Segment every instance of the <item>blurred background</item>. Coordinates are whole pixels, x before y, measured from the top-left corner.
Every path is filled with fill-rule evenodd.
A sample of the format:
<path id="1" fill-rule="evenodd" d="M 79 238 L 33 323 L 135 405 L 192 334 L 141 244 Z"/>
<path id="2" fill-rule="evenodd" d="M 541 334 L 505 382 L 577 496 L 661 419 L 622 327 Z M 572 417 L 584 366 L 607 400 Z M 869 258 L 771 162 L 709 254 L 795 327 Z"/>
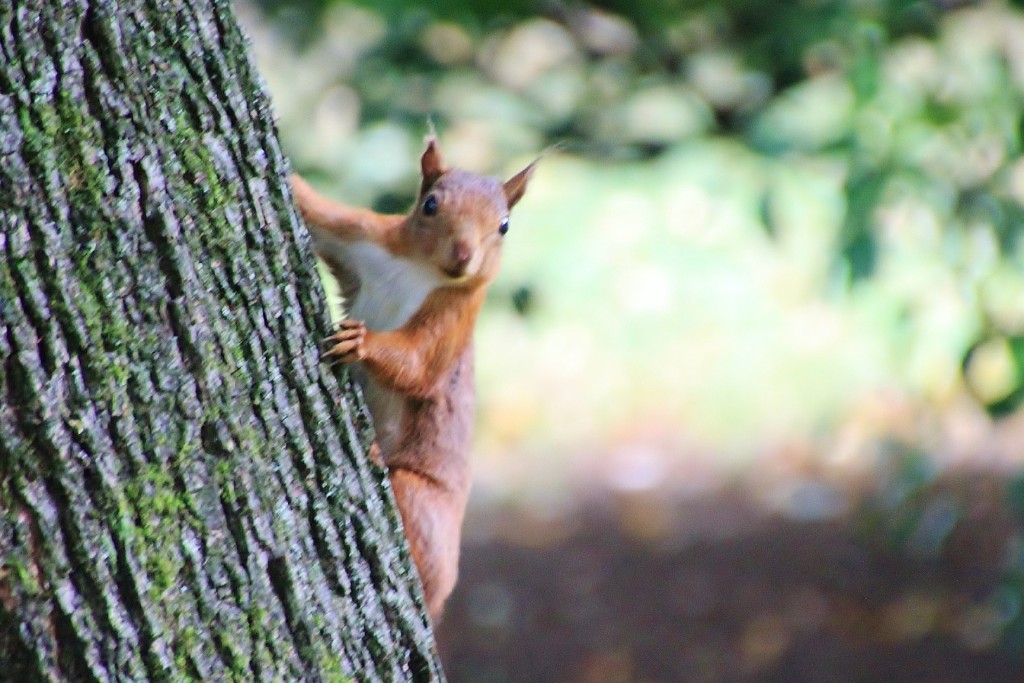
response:
<path id="1" fill-rule="evenodd" d="M 283 143 L 296 169 L 331 197 L 384 211 L 405 212 L 415 199 L 419 155 L 430 118 L 450 164 L 506 177 L 548 149 L 525 198 L 513 215 L 502 268 L 477 330 L 479 409 L 475 486 L 465 529 L 462 576 L 438 635 L 452 681 L 1004 681 L 1024 678 L 1024 215 L 1024 3 L 943 0 L 656 1 L 456 0 L 443 3 L 238 0 L 236 5 L 273 98 Z"/>

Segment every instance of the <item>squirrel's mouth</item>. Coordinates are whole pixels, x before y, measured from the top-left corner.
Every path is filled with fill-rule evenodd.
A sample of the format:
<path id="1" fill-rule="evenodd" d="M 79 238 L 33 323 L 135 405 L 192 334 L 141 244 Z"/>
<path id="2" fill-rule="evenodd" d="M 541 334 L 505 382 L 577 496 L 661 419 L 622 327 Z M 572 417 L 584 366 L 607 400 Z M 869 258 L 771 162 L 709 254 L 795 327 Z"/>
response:
<path id="1" fill-rule="evenodd" d="M 458 239 L 451 245 L 450 252 L 443 261 L 444 265 L 441 270 L 452 279 L 461 279 L 470 271 L 470 267 L 474 262 L 474 250 L 471 245 L 465 239 Z"/>
<path id="2" fill-rule="evenodd" d="M 470 257 L 452 259 L 439 268 L 442 272 L 451 279 L 458 280 L 463 279 L 471 274 L 472 267 L 475 261 Z"/>
<path id="3" fill-rule="evenodd" d="M 442 269 L 442 272 L 450 278 L 456 280 L 464 278 L 467 274 L 468 264 L 460 264 L 458 265 L 450 266 Z"/>

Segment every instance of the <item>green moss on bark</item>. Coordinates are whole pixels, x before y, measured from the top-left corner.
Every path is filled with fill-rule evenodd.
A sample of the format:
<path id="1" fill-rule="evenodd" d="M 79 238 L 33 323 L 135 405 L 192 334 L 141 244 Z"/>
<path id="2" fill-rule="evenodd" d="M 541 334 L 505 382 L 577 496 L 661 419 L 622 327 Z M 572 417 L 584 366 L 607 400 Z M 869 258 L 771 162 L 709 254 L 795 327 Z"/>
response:
<path id="1" fill-rule="evenodd" d="M 56 5 L 18 0 L 0 8 L 0 344 L 0 642 L 15 679 L 152 680 L 439 680 L 441 675 L 425 613 L 383 474 L 365 460 L 368 422 L 334 374 L 319 364 L 316 342 L 329 321 L 308 241 L 290 200 L 287 163 L 277 145 L 268 104 L 251 71 L 241 37 L 224 2 L 75 0 Z"/>

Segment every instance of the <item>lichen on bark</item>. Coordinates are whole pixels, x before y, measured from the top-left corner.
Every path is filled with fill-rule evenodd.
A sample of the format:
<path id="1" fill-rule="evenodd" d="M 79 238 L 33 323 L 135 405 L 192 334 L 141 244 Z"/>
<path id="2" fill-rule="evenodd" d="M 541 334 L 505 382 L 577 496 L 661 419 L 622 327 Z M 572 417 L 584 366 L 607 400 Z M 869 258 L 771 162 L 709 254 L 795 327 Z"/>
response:
<path id="1" fill-rule="evenodd" d="M 0 594 L 0 666 L 16 680 L 439 680 L 442 672 L 385 478 L 365 459 L 368 417 L 341 376 L 320 364 L 316 342 L 329 323 L 306 232 L 294 210 L 269 105 L 231 12 L 222 0 L 15 2 L 0 4 Z"/>

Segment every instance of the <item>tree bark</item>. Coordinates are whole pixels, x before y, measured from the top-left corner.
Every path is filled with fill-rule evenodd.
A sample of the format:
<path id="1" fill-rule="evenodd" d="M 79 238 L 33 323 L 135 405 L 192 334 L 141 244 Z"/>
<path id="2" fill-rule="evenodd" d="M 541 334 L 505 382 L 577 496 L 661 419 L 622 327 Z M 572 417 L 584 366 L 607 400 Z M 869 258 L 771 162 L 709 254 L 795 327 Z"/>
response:
<path id="1" fill-rule="evenodd" d="M 246 44 L 224 0 L 3 0 L 0 4 L 0 594 L 0 676 L 16 680 L 437 680 L 442 677 L 428 620 L 383 472 L 367 462 L 368 418 L 348 383 L 320 362 L 317 343 L 330 325 L 307 234 L 294 209 L 268 99 L 247 55 Z"/>

